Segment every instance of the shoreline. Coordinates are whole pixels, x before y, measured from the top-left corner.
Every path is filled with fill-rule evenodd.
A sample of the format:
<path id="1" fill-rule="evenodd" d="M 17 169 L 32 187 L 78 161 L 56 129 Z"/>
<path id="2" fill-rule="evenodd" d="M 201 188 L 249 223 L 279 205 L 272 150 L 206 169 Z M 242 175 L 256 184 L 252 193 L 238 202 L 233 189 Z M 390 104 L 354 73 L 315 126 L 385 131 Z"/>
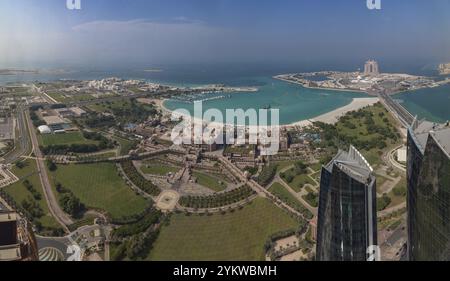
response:
<path id="1" fill-rule="evenodd" d="M 321 122 L 329 124 L 334 124 L 338 122 L 340 118 L 349 112 L 358 110 L 368 106 L 371 106 L 379 102 L 379 98 L 371 97 L 366 98 L 354 98 L 351 103 L 336 109 L 307 120 L 303 120 L 289 124 L 290 125 L 282 125 L 290 127 L 295 126 L 304 126 L 308 121 L 311 125 L 314 122 Z"/>
<path id="2" fill-rule="evenodd" d="M 277 80 L 301 86 L 308 89 L 314 89 L 321 90 L 334 91 L 347 92 L 360 93 L 367 94 L 367 92 L 362 90 L 350 89 L 332 88 L 317 87 L 313 87 L 307 86 L 299 82 L 292 81 L 290 80 L 275 76 L 272 77 L 272 78 Z"/>
<path id="3" fill-rule="evenodd" d="M 363 98 L 355 98 L 348 104 L 312 118 L 300 120 L 289 124 L 280 125 L 281 128 L 304 127 L 310 126 L 315 122 L 321 122 L 329 124 L 333 124 L 337 123 L 340 117 L 344 116 L 347 112 L 355 111 L 368 106 L 371 106 L 379 102 L 379 98 L 375 97 L 367 97 Z M 153 100 L 156 106 L 163 111 L 163 113 L 170 113 L 174 112 L 168 108 L 163 104 L 170 99 L 165 99 L 161 100 Z M 205 121 L 192 116 L 181 115 L 186 118 L 190 118 L 196 123 L 206 123 Z M 230 124 L 211 122 L 208 124 L 215 126 L 225 126 Z"/>

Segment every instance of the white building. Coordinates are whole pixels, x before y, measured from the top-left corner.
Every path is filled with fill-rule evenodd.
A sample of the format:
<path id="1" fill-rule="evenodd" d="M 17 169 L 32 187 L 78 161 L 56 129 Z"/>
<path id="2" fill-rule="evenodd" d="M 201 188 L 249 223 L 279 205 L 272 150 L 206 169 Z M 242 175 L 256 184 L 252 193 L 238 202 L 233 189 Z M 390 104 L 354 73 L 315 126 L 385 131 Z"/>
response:
<path id="1" fill-rule="evenodd" d="M 38 132 L 39 130 L 40 134 L 51 134 L 52 132 L 52 131 L 49 126 L 45 125 L 40 126 L 38 128 Z"/>
<path id="2" fill-rule="evenodd" d="M 397 161 L 399 162 L 406 163 L 407 161 L 407 151 L 406 147 L 403 147 L 397 150 Z"/>

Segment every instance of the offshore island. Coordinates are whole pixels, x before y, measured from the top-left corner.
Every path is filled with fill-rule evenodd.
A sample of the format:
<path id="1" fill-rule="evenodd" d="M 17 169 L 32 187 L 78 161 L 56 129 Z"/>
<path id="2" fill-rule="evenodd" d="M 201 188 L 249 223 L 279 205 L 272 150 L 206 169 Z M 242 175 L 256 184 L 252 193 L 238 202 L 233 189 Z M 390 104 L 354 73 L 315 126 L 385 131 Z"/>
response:
<path id="1" fill-rule="evenodd" d="M 383 104 L 391 110 L 406 127 L 412 122 L 413 116 L 396 101 L 391 98 L 392 95 L 408 91 L 413 91 L 428 88 L 434 88 L 450 83 L 450 78 L 438 81 L 429 77 L 406 74 L 390 73 L 381 73 L 378 63 L 374 60 L 368 60 L 364 66 L 364 72 L 357 71 L 355 72 L 323 71 L 304 73 L 298 73 L 277 75 L 272 78 L 291 83 L 300 85 L 306 88 L 317 89 L 340 91 L 350 91 L 366 93 L 377 98 L 356 98 L 348 105 L 313 119 L 312 121 L 319 121 L 327 123 L 334 123 L 338 121 L 339 117 L 348 112 L 356 110 L 375 103 L 380 99 Z M 439 68 L 441 74 L 448 69 L 445 64 L 441 64 Z M 300 121 L 293 125 L 310 125 L 310 122 Z"/>

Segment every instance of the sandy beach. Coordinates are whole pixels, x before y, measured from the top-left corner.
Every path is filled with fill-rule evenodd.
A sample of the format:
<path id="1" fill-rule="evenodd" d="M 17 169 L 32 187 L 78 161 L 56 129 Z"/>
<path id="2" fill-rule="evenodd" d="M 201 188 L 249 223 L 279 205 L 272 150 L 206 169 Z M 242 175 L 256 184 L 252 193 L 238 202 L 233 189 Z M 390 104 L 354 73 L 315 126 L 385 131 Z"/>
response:
<path id="1" fill-rule="evenodd" d="M 351 111 L 355 111 L 365 107 L 373 105 L 379 102 L 379 98 L 354 98 L 351 103 L 347 105 L 321 115 L 308 120 L 301 120 L 287 125 L 283 125 L 280 127 L 304 127 L 312 125 L 313 122 L 321 122 L 330 124 L 334 124 L 338 121 L 340 117 Z M 164 105 L 165 100 L 152 100 L 155 104 L 158 107 L 164 112 L 171 112 L 171 110 L 167 109 Z M 202 122 L 202 120 L 195 120 L 194 118 L 194 122 Z"/>
<path id="2" fill-rule="evenodd" d="M 379 98 L 355 98 L 349 105 L 339 108 L 335 110 L 319 116 L 315 118 L 313 118 L 314 121 L 318 121 L 326 123 L 333 124 L 337 122 L 341 116 L 345 115 L 347 112 L 359 110 L 359 109 L 376 104 L 378 101 L 379 103 Z"/>
<path id="3" fill-rule="evenodd" d="M 338 121 L 340 117 L 351 111 L 355 111 L 365 107 L 370 106 L 379 102 L 379 98 L 354 98 L 352 102 L 347 105 L 337 109 L 308 120 L 304 120 L 293 123 L 287 126 L 307 126 L 312 124 L 312 122 L 321 122 L 330 124 L 334 124 Z"/>

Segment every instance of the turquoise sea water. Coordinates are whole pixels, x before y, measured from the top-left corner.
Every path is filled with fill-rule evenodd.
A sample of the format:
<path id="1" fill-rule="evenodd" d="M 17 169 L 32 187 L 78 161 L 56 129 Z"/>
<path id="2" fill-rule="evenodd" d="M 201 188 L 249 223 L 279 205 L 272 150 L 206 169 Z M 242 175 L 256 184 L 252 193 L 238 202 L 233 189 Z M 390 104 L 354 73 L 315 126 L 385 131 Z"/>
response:
<path id="1" fill-rule="evenodd" d="M 228 108 L 240 108 L 244 109 L 253 108 L 264 108 L 270 105 L 273 108 L 280 108 L 281 123 L 286 124 L 320 115 L 350 103 L 354 97 L 361 97 L 366 95 L 355 93 L 307 89 L 300 86 L 272 79 L 271 76 L 283 73 L 305 72 L 321 69 L 330 69 L 345 70 L 345 66 L 310 66 L 310 68 L 273 66 L 248 66 L 239 64 L 238 66 L 192 66 L 154 67 L 161 68 L 162 72 L 146 72 L 142 70 L 146 68 L 132 70 L 128 69 L 104 70 L 75 69 L 62 74 L 46 74 L 0 75 L 0 85 L 11 82 L 52 81 L 63 79 L 88 80 L 110 77 L 120 77 L 126 79 L 140 79 L 165 84 L 181 86 L 188 86 L 223 83 L 229 86 L 255 86 L 260 88 L 259 93 L 238 93 L 229 98 L 205 102 L 204 104 L 206 109 L 214 107 L 222 110 Z M 409 92 L 396 95 L 395 98 L 401 100 L 406 108 L 414 115 L 437 122 L 443 122 L 450 119 L 450 85 L 440 87 Z M 424 72 L 420 69 L 406 67 L 402 69 L 391 69 L 384 67 L 389 72 L 399 72 L 430 76 L 440 79 L 445 79 L 445 77 L 437 77 L 435 72 Z M 174 101 L 170 101 L 165 104 L 169 109 L 184 108 L 192 110 L 192 104 L 188 104 Z M 356 66 L 347 66 L 347 70 L 351 70 Z M 324 77 L 316 77 L 320 80 Z"/>
<path id="2" fill-rule="evenodd" d="M 222 99 L 203 101 L 203 111 L 213 108 L 217 108 L 225 115 L 226 109 L 241 109 L 245 110 L 253 108 L 257 110 L 267 108 L 280 109 L 280 124 L 290 124 L 298 121 L 312 118 L 349 104 L 354 98 L 363 97 L 367 97 L 367 95 L 362 93 L 334 91 L 305 88 L 299 85 L 289 83 L 266 77 L 254 78 L 259 83 L 258 92 L 250 93 L 216 94 L 210 96 L 227 96 Z M 194 104 L 176 100 L 169 100 L 165 102 L 165 107 L 171 110 L 182 109 L 186 109 L 193 113 Z"/>
<path id="3" fill-rule="evenodd" d="M 405 108 L 407 108 L 413 115 L 417 115 L 420 119 L 425 118 L 430 121 L 437 122 L 445 122 L 450 120 L 450 85 L 448 84 L 440 87 L 417 90 L 418 91 L 407 92 L 395 95 L 395 99 L 399 100 Z"/>

